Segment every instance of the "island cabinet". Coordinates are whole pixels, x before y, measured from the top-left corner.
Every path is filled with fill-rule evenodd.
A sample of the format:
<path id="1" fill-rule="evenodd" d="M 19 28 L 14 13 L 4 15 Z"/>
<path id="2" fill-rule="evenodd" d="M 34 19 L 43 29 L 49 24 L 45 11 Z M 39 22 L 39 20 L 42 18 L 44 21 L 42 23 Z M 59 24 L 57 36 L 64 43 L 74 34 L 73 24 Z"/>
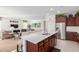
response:
<path id="1" fill-rule="evenodd" d="M 27 52 L 47 52 L 50 48 L 55 46 L 56 42 L 56 36 L 54 35 L 51 36 L 41 41 L 36 44 L 35 44 L 31 42 L 27 41 Z"/>

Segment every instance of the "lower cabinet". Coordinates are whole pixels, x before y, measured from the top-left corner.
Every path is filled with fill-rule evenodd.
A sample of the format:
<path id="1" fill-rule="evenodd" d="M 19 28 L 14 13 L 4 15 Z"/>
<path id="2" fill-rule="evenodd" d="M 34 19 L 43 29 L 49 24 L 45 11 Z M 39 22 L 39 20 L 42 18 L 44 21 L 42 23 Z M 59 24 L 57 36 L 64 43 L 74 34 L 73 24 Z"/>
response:
<path id="1" fill-rule="evenodd" d="M 54 35 L 53 35 L 49 37 L 36 44 L 32 43 L 28 41 L 27 40 L 27 45 L 26 49 L 27 47 L 27 52 L 44 52 L 48 51 L 51 47 L 54 47 L 56 43 L 55 44 L 55 40 L 56 40 Z"/>
<path id="2" fill-rule="evenodd" d="M 78 33 L 76 32 L 66 32 L 66 38 L 67 40 L 78 41 Z"/>

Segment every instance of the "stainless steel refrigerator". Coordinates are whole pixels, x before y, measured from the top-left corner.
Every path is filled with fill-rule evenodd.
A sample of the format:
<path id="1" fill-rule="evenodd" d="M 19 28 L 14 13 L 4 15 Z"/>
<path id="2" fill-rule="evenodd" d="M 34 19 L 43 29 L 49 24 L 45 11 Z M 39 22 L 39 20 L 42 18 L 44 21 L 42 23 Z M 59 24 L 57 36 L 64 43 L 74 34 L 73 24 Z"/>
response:
<path id="1" fill-rule="evenodd" d="M 56 23 L 56 28 L 58 32 L 57 35 L 57 39 L 65 39 L 65 34 L 66 30 L 65 23 Z"/>

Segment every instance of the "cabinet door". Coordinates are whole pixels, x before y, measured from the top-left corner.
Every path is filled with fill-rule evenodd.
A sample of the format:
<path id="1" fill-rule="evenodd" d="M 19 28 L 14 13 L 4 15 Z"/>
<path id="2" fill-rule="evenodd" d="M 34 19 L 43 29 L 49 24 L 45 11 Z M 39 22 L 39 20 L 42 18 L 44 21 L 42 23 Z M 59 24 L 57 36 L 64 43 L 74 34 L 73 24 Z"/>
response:
<path id="1" fill-rule="evenodd" d="M 27 52 L 38 52 L 38 45 L 36 44 L 34 44 L 28 41 L 25 42 L 27 42 L 26 45 Z"/>
<path id="2" fill-rule="evenodd" d="M 79 16 L 77 17 L 76 18 L 76 26 L 79 26 Z"/>
<path id="3" fill-rule="evenodd" d="M 48 51 L 49 47 L 49 38 L 48 38 L 44 40 L 44 51 Z"/>
<path id="4" fill-rule="evenodd" d="M 52 43 L 53 45 L 52 41 L 54 40 L 50 39 L 49 40 L 49 46 L 50 48 L 53 47 Z"/>
<path id="5" fill-rule="evenodd" d="M 72 18 L 67 18 L 67 20 L 66 25 L 69 26 L 75 26 L 75 22 L 76 22 L 74 17 L 70 17 Z"/>
<path id="6" fill-rule="evenodd" d="M 66 39 L 69 40 L 71 39 L 70 35 L 72 34 L 70 32 L 66 32 Z"/>
<path id="7" fill-rule="evenodd" d="M 66 32 L 66 39 L 69 40 L 73 40 L 74 38 L 73 39 L 74 36 L 72 32 Z"/>
<path id="8" fill-rule="evenodd" d="M 77 37 L 77 32 L 66 32 L 66 39 L 68 40 L 77 41 L 78 40 Z"/>
<path id="9" fill-rule="evenodd" d="M 77 33 L 77 42 L 79 42 L 79 33 Z"/>
<path id="10" fill-rule="evenodd" d="M 51 40 L 50 38 L 50 48 L 55 46 L 55 42 L 56 44 L 55 39 L 56 38 L 52 38 Z"/>
<path id="11" fill-rule="evenodd" d="M 44 45 L 43 41 L 42 41 L 38 43 L 38 51 L 40 52 L 44 52 Z"/>
<path id="12" fill-rule="evenodd" d="M 78 40 L 77 36 L 77 32 L 73 32 L 73 41 L 77 41 Z"/>

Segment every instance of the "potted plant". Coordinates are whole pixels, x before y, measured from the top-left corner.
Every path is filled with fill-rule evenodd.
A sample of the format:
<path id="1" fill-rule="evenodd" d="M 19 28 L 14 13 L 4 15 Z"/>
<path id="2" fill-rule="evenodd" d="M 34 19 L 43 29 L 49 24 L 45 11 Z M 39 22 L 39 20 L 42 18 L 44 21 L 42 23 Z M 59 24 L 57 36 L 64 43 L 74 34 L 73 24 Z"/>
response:
<path id="1" fill-rule="evenodd" d="M 75 15 L 75 16 L 79 16 L 79 10 Z"/>
<path id="2" fill-rule="evenodd" d="M 57 14 L 56 17 L 56 21 L 57 23 L 64 22 L 65 22 L 67 17 L 66 16 L 65 14 Z"/>
<path id="3" fill-rule="evenodd" d="M 56 17 L 64 17 L 66 15 L 62 14 L 57 14 Z"/>

